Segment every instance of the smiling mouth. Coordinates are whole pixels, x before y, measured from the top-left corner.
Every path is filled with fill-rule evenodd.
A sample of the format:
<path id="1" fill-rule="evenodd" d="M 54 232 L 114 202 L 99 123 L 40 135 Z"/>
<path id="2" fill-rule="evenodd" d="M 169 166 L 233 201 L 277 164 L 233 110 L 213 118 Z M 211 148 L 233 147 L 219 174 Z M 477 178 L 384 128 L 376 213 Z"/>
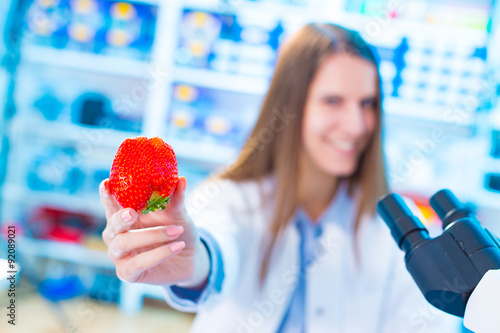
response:
<path id="1" fill-rule="evenodd" d="M 326 142 L 329 147 L 341 152 L 351 154 L 355 152 L 356 150 L 357 144 L 355 141 L 326 138 Z"/>

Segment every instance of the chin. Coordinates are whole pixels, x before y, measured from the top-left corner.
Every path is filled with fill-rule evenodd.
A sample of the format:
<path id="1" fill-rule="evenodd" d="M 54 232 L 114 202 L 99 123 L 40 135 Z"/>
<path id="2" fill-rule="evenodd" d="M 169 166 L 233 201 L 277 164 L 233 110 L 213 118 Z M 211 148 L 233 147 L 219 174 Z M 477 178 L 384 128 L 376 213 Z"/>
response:
<path id="1" fill-rule="evenodd" d="M 336 168 L 333 164 L 328 167 L 323 169 L 323 171 L 332 176 L 339 177 L 348 177 L 352 176 L 355 172 L 356 170 L 356 166 L 349 166 L 343 167 L 337 166 Z"/>

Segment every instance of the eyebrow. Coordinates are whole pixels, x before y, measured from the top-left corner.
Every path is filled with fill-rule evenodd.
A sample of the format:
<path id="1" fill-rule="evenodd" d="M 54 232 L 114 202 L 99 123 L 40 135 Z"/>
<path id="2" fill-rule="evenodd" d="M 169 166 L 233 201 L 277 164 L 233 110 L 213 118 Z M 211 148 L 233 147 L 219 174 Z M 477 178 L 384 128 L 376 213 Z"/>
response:
<path id="1" fill-rule="evenodd" d="M 378 99 L 378 97 L 376 96 L 369 96 L 371 97 L 366 97 L 362 99 L 361 100 L 362 103 L 370 101 L 372 101 L 376 102 Z"/>
<path id="2" fill-rule="evenodd" d="M 321 98 L 324 99 L 330 98 L 345 99 L 345 97 L 339 94 L 331 93 L 323 93 L 322 95 L 321 93 Z M 375 94 L 374 96 L 370 96 L 361 98 L 361 102 L 376 101 L 378 100 L 378 98 Z"/>

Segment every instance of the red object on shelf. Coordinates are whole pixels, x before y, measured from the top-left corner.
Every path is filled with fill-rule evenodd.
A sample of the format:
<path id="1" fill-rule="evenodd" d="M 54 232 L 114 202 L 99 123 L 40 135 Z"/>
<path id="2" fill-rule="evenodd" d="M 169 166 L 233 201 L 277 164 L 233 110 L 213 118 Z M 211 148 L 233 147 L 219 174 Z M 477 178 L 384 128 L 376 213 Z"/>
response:
<path id="1" fill-rule="evenodd" d="M 94 224 L 94 217 L 85 214 L 73 212 L 58 208 L 46 206 L 41 206 L 35 210 L 29 221 L 29 227 L 35 237 L 45 239 L 62 242 L 77 243 L 81 244 L 87 229 L 91 229 Z"/>
<path id="2" fill-rule="evenodd" d="M 83 231 L 76 228 L 73 228 L 61 226 L 55 226 L 49 233 L 46 238 L 49 240 L 71 243 L 81 243 L 84 235 Z"/>

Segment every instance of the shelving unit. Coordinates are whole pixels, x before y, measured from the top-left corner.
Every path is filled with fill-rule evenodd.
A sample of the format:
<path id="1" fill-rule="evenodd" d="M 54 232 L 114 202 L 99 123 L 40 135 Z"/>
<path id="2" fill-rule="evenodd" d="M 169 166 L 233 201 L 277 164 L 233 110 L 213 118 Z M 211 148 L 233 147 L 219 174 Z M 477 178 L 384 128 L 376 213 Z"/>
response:
<path id="1" fill-rule="evenodd" d="M 77 196 L 66 193 L 59 193 L 51 191 L 41 191 L 31 190 L 22 186 L 6 183 L 3 187 L 4 193 L 10 194 L 4 198 L 6 203 L 18 203 L 19 198 L 30 198 L 30 203 L 37 203 L 37 205 L 43 205 L 59 207 L 71 207 L 71 211 L 85 213 L 97 217 L 103 217 L 104 212 L 99 199 L 94 196 L 87 195 L 85 196 Z"/>
<path id="2" fill-rule="evenodd" d="M 114 269 L 114 264 L 110 261 L 105 252 L 89 249 L 81 245 L 77 244 L 59 242 L 36 239 L 28 238 L 24 237 L 24 238 L 19 239 L 19 243 L 23 245 L 18 247 L 21 255 L 42 258 L 46 258 L 58 260 L 76 264 L 99 268 Z"/>
<path id="3" fill-rule="evenodd" d="M 147 89 L 156 77 L 157 65 L 169 64 L 169 39 L 157 38 L 151 48 L 149 60 L 124 56 L 122 51 L 116 54 L 95 53 L 75 48 L 55 48 L 46 43 L 38 44 L 38 34 L 28 28 L 22 46 L 17 85 L 24 88 L 14 96 L 18 106 L 17 112 L 9 127 L 8 136 L 12 147 L 9 157 L 7 180 L 2 189 L 2 201 L 1 223 L 13 223 L 17 220 L 22 225 L 24 219 L 28 219 L 31 211 L 40 207 L 53 207 L 65 209 L 70 213 L 84 214 L 102 223 L 104 211 L 100 203 L 96 183 L 101 180 L 96 179 L 100 172 L 103 180 L 107 169 L 108 175 L 112 159 L 119 145 L 125 138 L 141 134 L 149 136 L 159 133 L 155 128 L 157 121 L 148 120 L 157 113 L 165 114 L 167 108 L 157 102 L 170 83 L 172 77 L 167 77 L 165 82 L 159 82 L 154 90 Z M 29 232 L 23 237 L 19 236 L 21 256 L 51 259 L 69 264 L 83 265 L 99 269 L 115 269 L 105 252 L 91 249 L 84 244 L 69 243 L 29 237 Z M 80 104 L 90 112 L 106 97 L 110 96 L 108 112 L 113 109 L 122 96 L 133 110 L 122 122 L 124 128 L 130 125 L 130 116 L 135 116 L 137 108 L 142 109 L 141 128 L 139 132 L 114 129 L 112 121 L 105 127 L 75 122 L 76 101 L 86 92 L 91 92 Z M 131 16 L 143 14 L 147 7 L 136 7 L 141 4 L 156 6 L 155 36 L 161 35 L 166 31 L 174 31 L 175 23 L 172 13 L 176 13 L 175 4 L 169 1 L 128 1 L 117 5 L 121 23 L 118 28 L 125 26 Z M 40 181 L 49 182 L 47 186 L 50 190 L 33 189 L 26 170 L 41 163 L 36 186 L 40 187 Z M 70 191 L 62 187 L 73 170 L 80 172 L 83 182 Z M 44 8 L 47 19 L 60 2 L 44 1 L 51 8 Z M 42 113 L 35 107 L 36 101 L 50 111 L 57 107 L 60 112 Z M 88 1 L 87 5 L 106 3 L 107 7 L 119 1 Z M 74 10 L 90 10 L 76 0 Z M 99 89 L 103 89 L 102 98 L 95 101 Z M 71 161 L 63 158 L 77 156 L 78 160 Z M 144 96 L 134 97 L 144 92 Z M 97 8 L 102 11 L 106 6 Z M 49 94 L 51 98 L 42 97 Z"/>
<path id="4" fill-rule="evenodd" d="M 239 75 L 227 73 L 219 73 L 205 69 L 199 69 L 176 67 L 174 70 L 174 77 L 176 82 L 189 84 L 198 87 L 202 87 L 233 92 L 248 93 L 258 95 L 264 95 L 267 91 L 270 82 L 265 78 L 245 75 Z"/>
<path id="5" fill-rule="evenodd" d="M 81 160 L 80 164 L 87 166 L 93 163 L 99 166 L 103 171 L 109 168 L 114 154 L 119 145 L 125 138 L 142 134 L 149 136 L 155 135 L 155 121 L 149 121 L 151 110 L 153 116 L 159 111 L 164 114 L 164 106 L 156 107 L 155 101 L 170 81 L 160 83 L 155 90 L 147 91 L 155 78 L 156 65 L 168 64 L 168 60 L 165 56 L 172 52 L 165 52 L 165 39 L 157 38 L 151 48 L 149 60 L 140 60 L 124 55 L 122 51 L 115 54 L 94 53 L 84 50 L 61 48 L 37 44 L 37 32 L 28 30 L 26 39 L 21 51 L 20 76 L 17 85 L 27 87 L 27 92 L 20 92 L 18 98 L 19 109 L 11 128 L 11 137 L 26 142 L 35 139 L 40 139 L 49 146 L 52 141 L 57 147 L 65 145 L 72 148 Z M 120 4 L 116 1 L 91 1 L 84 4 L 75 3 L 73 15 L 87 15 L 89 10 L 102 11 L 114 4 L 118 7 L 115 19 L 121 20 L 122 26 L 128 24 L 130 20 L 138 17 L 150 8 L 156 16 L 155 35 L 161 35 L 173 25 L 170 13 L 175 12 L 175 7 L 172 2 L 156 1 L 132 1 Z M 100 103 L 110 103 L 105 112 L 115 112 L 115 104 L 132 105 L 131 116 L 136 117 L 136 109 L 141 108 L 142 117 L 139 131 L 115 130 L 112 117 L 107 123 L 110 127 L 101 127 L 96 125 L 75 123 L 75 104 L 79 98 L 83 99 L 81 107 L 94 108 Z M 60 115 L 50 116 L 57 119 L 46 120 L 33 105 L 36 93 L 54 96 L 46 108 L 50 109 L 56 102 L 60 104 Z M 83 206 L 100 206 L 97 193 L 78 193 L 74 194 L 75 198 L 87 197 L 95 200 L 85 200 L 88 204 Z M 47 8 L 38 8 L 46 13 L 48 18 L 59 6 L 58 2 L 47 1 Z M 103 89 L 108 96 L 104 95 L 96 101 L 95 93 L 100 93 L 97 89 Z M 23 188 L 25 182 L 21 179 L 12 179 L 12 182 Z M 93 94 L 87 97 L 78 96 L 94 86 L 89 92 Z M 107 83 L 103 84 L 98 81 L 113 83 L 122 80 L 115 88 Z M 50 75 L 55 75 L 56 84 L 52 84 Z M 150 5 L 154 7 L 136 7 L 136 5 Z M 70 83 L 65 85 L 57 84 L 62 81 Z M 130 121 L 126 119 L 125 126 L 129 126 Z M 67 203 L 72 201 L 62 200 L 61 203 Z M 16 169 L 12 162 L 10 169 Z M 37 69 L 48 68 L 45 72 Z M 124 115 L 119 113 L 116 120 Z M 109 96 L 109 102 L 103 99 Z M 139 24 L 147 24 L 139 20 Z M 95 9 L 93 4 L 99 4 Z M 106 4 L 102 9 L 100 4 Z M 45 87 L 46 82 L 50 84 Z"/>
<path id="6" fill-rule="evenodd" d="M 102 74 L 113 74 L 123 76 L 128 76 L 142 78 L 147 72 L 147 67 L 149 63 L 144 61 L 124 58 L 114 56 L 95 54 L 87 54 L 82 52 L 71 50 L 60 50 L 45 46 L 27 45 L 23 49 L 24 61 L 36 64 L 42 66 L 54 66 L 71 70 L 86 71 L 94 72 Z"/>
<path id="7" fill-rule="evenodd" d="M 99 147 L 105 149 L 116 149 L 126 138 L 139 135 L 135 132 L 119 131 L 111 129 L 77 125 L 68 122 L 48 121 L 43 119 L 32 117 L 34 118 L 18 118 L 14 119 L 11 128 L 11 132 L 18 136 L 37 138 L 61 142 L 79 142 L 86 141 Z"/>

